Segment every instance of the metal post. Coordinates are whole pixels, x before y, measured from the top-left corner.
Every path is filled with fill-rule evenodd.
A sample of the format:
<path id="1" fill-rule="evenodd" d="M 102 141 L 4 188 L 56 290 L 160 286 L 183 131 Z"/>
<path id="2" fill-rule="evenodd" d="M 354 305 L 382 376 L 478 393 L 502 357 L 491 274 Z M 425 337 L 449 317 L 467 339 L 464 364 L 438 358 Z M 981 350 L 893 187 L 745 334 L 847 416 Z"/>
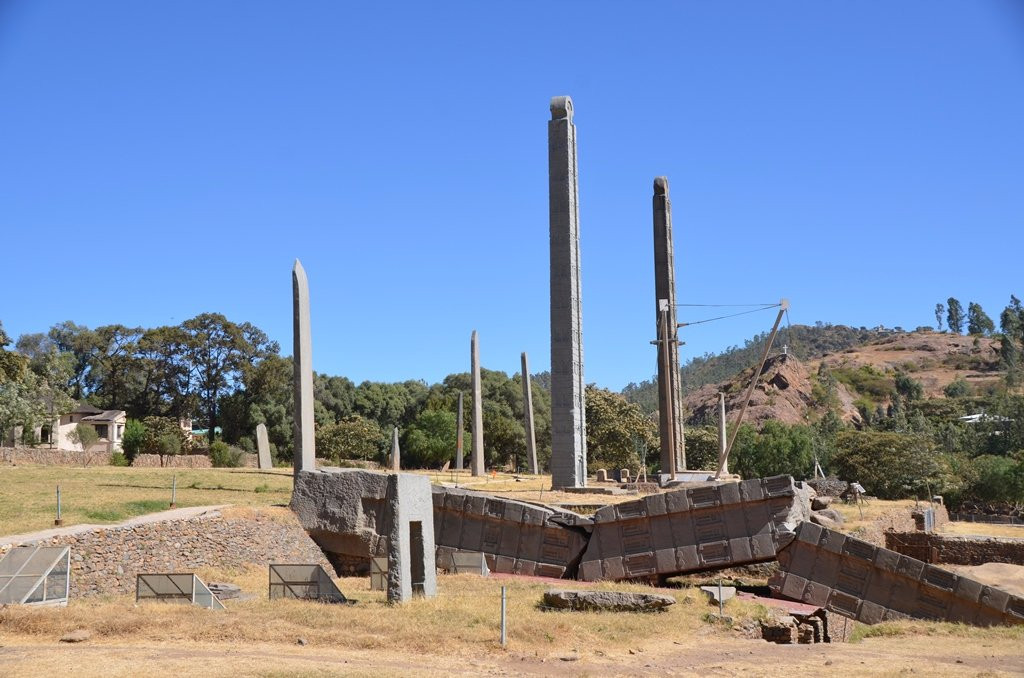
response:
<path id="1" fill-rule="evenodd" d="M 176 475 L 172 475 L 172 493 L 170 505 L 170 508 L 176 508 Z"/>
<path id="2" fill-rule="evenodd" d="M 724 612 L 723 607 L 724 609 L 722 590 L 722 586 L 721 577 L 718 580 L 718 593 L 719 615 L 720 620 L 723 616 Z"/>
<path id="3" fill-rule="evenodd" d="M 721 477 L 728 462 L 728 457 L 735 442 L 745 413 L 770 351 L 777 333 L 779 325 L 788 307 L 787 299 L 781 299 L 779 306 L 779 311 L 766 345 L 760 362 L 754 373 L 743 403 L 738 416 L 723 459 L 720 463 L 715 476 L 716 481 Z"/>
<path id="4" fill-rule="evenodd" d="M 56 518 L 54 521 L 54 526 L 61 526 L 63 522 L 61 514 L 61 486 L 57 484 L 56 493 L 56 498 L 57 502 L 56 511 Z"/>
<path id="5" fill-rule="evenodd" d="M 507 590 L 505 586 L 501 586 L 500 626 L 500 643 L 502 647 L 506 646 L 507 639 L 506 628 L 506 608 Z"/>

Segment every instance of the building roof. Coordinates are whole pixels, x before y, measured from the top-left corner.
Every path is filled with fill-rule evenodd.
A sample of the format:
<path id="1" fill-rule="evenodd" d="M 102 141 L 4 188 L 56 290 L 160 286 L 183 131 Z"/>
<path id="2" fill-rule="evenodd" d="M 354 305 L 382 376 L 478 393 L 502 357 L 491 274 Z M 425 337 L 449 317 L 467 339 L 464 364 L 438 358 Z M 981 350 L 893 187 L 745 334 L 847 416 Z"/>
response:
<path id="1" fill-rule="evenodd" d="M 82 402 L 77 404 L 76 408 L 69 413 L 74 414 L 89 414 L 89 415 L 102 413 L 102 410 L 84 402 Z"/>
<path id="2" fill-rule="evenodd" d="M 125 411 L 119 410 L 108 410 L 104 411 L 97 411 L 98 414 L 83 417 L 82 421 L 95 422 L 105 422 L 114 421 L 122 416 L 125 416 Z"/>

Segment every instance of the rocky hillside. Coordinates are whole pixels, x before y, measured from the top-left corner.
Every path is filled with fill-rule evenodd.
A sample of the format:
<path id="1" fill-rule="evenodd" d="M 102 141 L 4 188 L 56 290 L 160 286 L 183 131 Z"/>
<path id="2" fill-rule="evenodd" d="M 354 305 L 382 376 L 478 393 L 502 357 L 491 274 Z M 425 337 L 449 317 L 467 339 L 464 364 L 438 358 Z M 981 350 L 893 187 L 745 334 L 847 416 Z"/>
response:
<path id="1" fill-rule="evenodd" d="M 789 345 L 789 354 L 783 355 L 778 341 L 755 389 L 745 420 L 756 423 L 773 418 L 790 424 L 813 420 L 821 407 L 821 392 L 814 393 L 819 369 L 823 364 L 835 381 L 837 406 L 840 416 L 849 423 L 859 424 L 858 407 L 886 406 L 896 391 L 896 375 L 903 374 L 920 383 L 924 398 L 943 398 L 947 387 L 956 381 L 970 393 L 983 393 L 1003 377 L 996 338 L 967 336 L 923 330 L 911 332 L 870 330 L 866 331 L 831 326 L 826 328 L 831 346 L 825 341 L 807 342 L 802 349 Z M 751 339 L 743 349 L 731 349 L 736 353 L 742 352 L 749 361 L 746 367 L 727 378 L 692 386 L 684 379 L 684 401 L 690 423 L 711 423 L 717 420 L 717 392 L 725 392 L 728 411 L 734 414 L 742 404 L 758 356 L 751 349 L 759 343 Z M 626 388 L 626 396 L 651 412 L 657 408 L 657 393 L 644 382 Z M 702 366 L 732 364 L 740 357 L 732 355 L 719 361 L 716 357 L 702 359 Z M 805 328 L 804 337 L 818 337 L 823 328 Z"/>
<path id="2" fill-rule="evenodd" d="M 765 420 L 774 419 L 789 424 L 804 423 L 810 418 L 815 407 L 813 372 L 809 372 L 807 366 L 791 354 L 780 354 L 772 357 L 767 361 L 755 388 L 745 415 L 745 420 L 756 425 Z M 742 406 L 753 372 L 753 367 L 742 372 L 732 379 L 716 384 L 709 384 L 684 396 L 684 406 L 691 422 L 717 422 L 718 392 L 725 392 L 727 412 L 736 414 Z M 841 418 L 848 423 L 858 424 L 861 418 L 854 404 L 855 397 L 845 385 L 837 384 L 837 393 Z"/>

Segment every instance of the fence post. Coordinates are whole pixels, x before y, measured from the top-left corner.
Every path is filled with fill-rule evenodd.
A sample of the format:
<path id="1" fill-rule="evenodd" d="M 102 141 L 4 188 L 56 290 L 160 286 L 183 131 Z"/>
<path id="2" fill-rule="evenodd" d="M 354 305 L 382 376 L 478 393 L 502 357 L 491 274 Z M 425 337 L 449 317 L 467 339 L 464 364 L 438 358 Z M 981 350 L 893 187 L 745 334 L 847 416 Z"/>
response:
<path id="1" fill-rule="evenodd" d="M 505 647 L 507 642 L 506 621 L 506 604 L 507 594 L 506 586 L 502 586 L 501 589 L 500 624 L 500 643 L 502 647 Z"/>
<path id="2" fill-rule="evenodd" d="M 176 475 L 172 475 L 172 494 L 170 504 L 170 508 L 172 509 L 176 508 Z"/>
<path id="3" fill-rule="evenodd" d="M 61 526 L 63 522 L 61 515 L 61 487 L 58 483 L 56 493 L 57 504 L 56 509 L 56 518 L 54 521 L 54 526 Z"/>

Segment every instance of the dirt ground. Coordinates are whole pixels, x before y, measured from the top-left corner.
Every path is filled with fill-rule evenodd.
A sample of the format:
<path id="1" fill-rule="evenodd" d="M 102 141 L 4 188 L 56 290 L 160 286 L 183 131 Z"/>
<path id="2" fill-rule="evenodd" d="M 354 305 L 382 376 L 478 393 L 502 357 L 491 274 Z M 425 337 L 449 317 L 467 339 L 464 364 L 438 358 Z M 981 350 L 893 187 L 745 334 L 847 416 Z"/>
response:
<path id="1" fill-rule="evenodd" d="M 855 676 L 1024 676 L 1024 655 L 1018 642 L 944 642 L 942 638 L 920 637 L 870 638 L 856 644 L 804 645 L 785 646 L 735 638 L 679 635 L 667 630 L 665 639 L 637 647 L 590 647 L 541 657 L 516 641 L 506 650 L 486 650 L 476 654 L 446 654 L 440 646 L 435 654 L 408 654 L 397 648 L 371 651 L 344 649 L 318 644 L 307 645 L 203 643 L 88 643 L 69 645 L 4 638 L 0 647 L 0 675 L 29 676 L 69 674 L 86 678 L 94 676 L 194 675 L 211 676 L 321 676 L 558 675 L 621 676 L 645 673 L 681 676 L 777 676 L 781 669 L 790 674 Z"/>

